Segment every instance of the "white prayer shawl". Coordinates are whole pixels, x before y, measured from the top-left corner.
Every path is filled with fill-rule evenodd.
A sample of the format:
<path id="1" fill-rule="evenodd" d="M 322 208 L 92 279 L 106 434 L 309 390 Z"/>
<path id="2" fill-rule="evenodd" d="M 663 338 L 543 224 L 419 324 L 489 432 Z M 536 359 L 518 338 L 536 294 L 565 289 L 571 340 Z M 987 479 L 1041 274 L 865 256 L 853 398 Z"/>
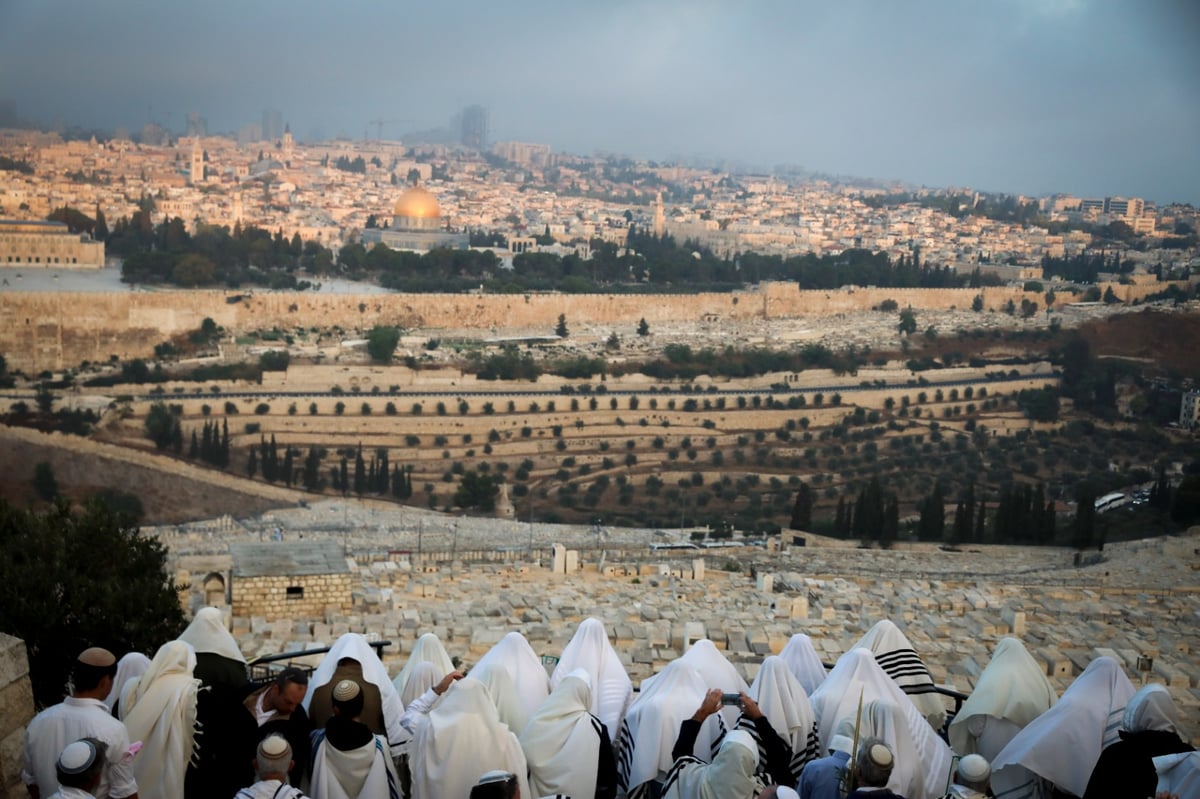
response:
<path id="1" fill-rule="evenodd" d="M 483 685 L 473 678 L 467 677 L 453 683 L 430 712 L 426 722 L 418 728 L 410 760 L 412 775 L 412 799 L 440 799 L 452 797 L 466 797 L 482 775 L 493 770 L 503 770 L 517 775 L 520 796 L 531 796 L 527 778 L 527 763 L 517 737 L 499 721 L 495 708 Z"/>
<path id="2" fill-rule="evenodd" d="M 399 799 L 400 793 L 399 782 L 386 739 L 376 734 L 370 742 L 354 750 L 345 751 L 335 748 L 322 736 L 313 755 L 312 775 L 308 794 L 313 799 Z"/>
<path id="3" fill-rule="evenodd" d="M 712 763 L 704 763 L 692 758 L 680 760 L 667 778 L 662 795 L 663 799 L 754 799 L 763 786 L 755 776 L 759 758 L 757 746 L 753 738 L 743 731 L 735 730 L 726 735 Z"/>
<path id="4" fill-rule="evenodd" d="M 454 670 L 452 661 L 439 638 L 434 633 L 425 633 L 418 638 L 409 657 L 404 666 L 394 679 L 393 684 L 397 691 L 403 693 L 404 687 L 412 672 L 419 663 L 427 662 L 435 665 L 438 670 L 438 681 L 447 674 Z M 414 698 L 421 693 L 414 693 Z"/>
<path id="5" fill-rule="evenodd" d="M 817 721 L 821 752 L 828 751 L 838 722 L 844 718 L 857 719 L 860 695 L 864 706 L 874 700 L 884 700 L 899 708 L 903 715 L 905 729 L 897 731 L 897 735 L 905 733 L 917 755 L 916 760 L 919 765 L 919 777 L 912 780 L 919 788 L 903 795 L 910 799 L 928 799 L 942 795 L 952 764 L 952 751 L 937 735 L 910 699 L 883 670 L 869 650 L 857 647 L 843 655 L 825 680 L 810 699 Z"/>
<path id="6" fill-rule="evenodd" d="M 145 674 L 128 681 L 120 699 L 120 715 L 132 741 L 142 741 L 143 747 L 132 763 L 141 796 L 182 797 L 187 767 L 195 747 L 195 731 L 199 680 L 193 677 L 196 659 L 190 644 L 172 640 L 160 647 Z"/>
<path id="7" fill-rule="evenodd" d="M 986 727 L 997 728 L 1003 725 L 993 724 L 987 719 L 1007 721 L 1019 731 L 1057 702 L 1057 693 L 1043 671 L 1018 639 L 1009 637 L 1001 640 L 970 695 L 949 726 L 948 737 L 953 750 L 960 755 L 976 753 L 992 760 L 1008 741 L 1004 740 L 997 749 L 982 751 L 980 738 Z"/>
<path id="8" fill-rule="evenodd" d="M 388 675 L 386 669 L 364 636 L 354 633 L 348 633 L 341 636 L 330 649 L 310 679 L 308 689 L 303 700 L 303 706 L 307 712 L 316 690 L 330 682 L 340 659 L 352 658 L 361 665 L 364 680 L 376 686 L 380 691 L 382 711 L 388 739 L 394 756 L 399 754 L 403 743 L 409 737 L 400 724 L 404 709 L 398 693 Z"/>
<path id="9" fill-rule="evenodd" d="M 755 701 L 777 734 L 790 745 L 791 755 L 790 767 L 795 784 L 804 765 L 819 756 L 815 715 L 807 695 L 782 658 L 778 656 L 769 656 L 764 660 L 748 693 Z M 765 770 L 766 752 L 752 721 L 743 715 L 737 725 L 755 738 L 759 752 L 760 771 Z"/>
<path id="10" fill-rule="evenodd" d="M 825 680 L 827 672 L 808 635 L 802 634 L 794 634 L 779 654 L 803 688 L 806 695 L 810 696 Z"/>
<path id="11" fill-rule="evenodd" d="M 529 718 L 517 696 L 515 687 L 509 674 L 502 664 L 494 660 L 492 662 L 473 668 L 470 673 L 471 677 L 484 684 L 496 708 L 499 720 L 515 734 L 519 736 L 523 730 Z"/>
<path id="12" fill-rule="evenodd" d="M 534 796 L 559 794 L 590 799 L 595 795 L 600 742 L 599 722 L 590 712 L 592 691 L 585 676 L 569 675 L 563 677 L 547 699 L 530 720 L 519 737 L 529 768 L 529 784 Z"/>
<path id="13" fill-rule="evenodd" d="M 946 720 L 947 712 L 942 699 L 936 692 L 932 676 L 928 669 L 904 634 L 889 620 L 885 619 L 874 625 L 851 649 L 863 647 L 871 650 L 882 668 L 900 687 L 935 730 L 940 730 Z"/>
<path id="14" fill-rule="evenodd" d="M 564 649 L 549 681 L 552 689 L 574 670 L 582 669 L 588 673 L 592 687 L 591 712 L 605 725 L 611 739 L 615 740 L 619 732 L 621 720 L 633 699 L 632 682 L 610 642 L 602 622 L 594 617 L 583 621 Z"/>
<path id="15" fill-rule="evenodd" d="M 1155 757 L 1152 761 L 1158 775 L 1157 792 L 1168 791 L 1184 799 L 1193 799 L 1200 796 L 1200 752 L 1188 752 Z"/>
<path id="16" fill-rule="evenodd" d="M 1101 750 L 1119 739 L 1118 733 L 1126 706 L 1134 694 L 1134 688 L 1116 661 L 1109 657 L 1099 657 L 1093 661 L 1071 685 L 1055 705 L 1030 723 L 1001 751 L 992 764 L 993 775 L 1015 765 L 1022 766 L 1061 789 L 1082 797 Z"/>
<path id="17" fill-rule="evenodd" d="M 893 752 L 895 763 L 886 787 L 905 797 L 941 796 L 949 780 L 948 773 L 928 773 L 922 767 L 922 760 L 914 740 L 908 729 L 904 706 L 889 699 L 876 699 L 864 704 L 859 739 L 872 736 L 882 739 Z"/>
<path id="18" fill-rule="evenodd" d="M 548 675 L 539 658 L 522 634 L 514 631 L 507 634 L 480 659 L 471 670 L 473 671 L 496 662 L 504 667 L 512 681 L 523 712 L 526 719 L 536 711 L 549 695 L 550 687 Z"/>
<path id="19" fill-rule="evenodd" d="M 749 692 L 749 686 L 735 668 L 708 639 L 701 639 L 694 642 L 688 650 L 677 660 L 694 669 L 701 677 L 708 689 L 719 688 L 722 692 L 731 693 Z M 733 729 L 737 724 L 741 709 L 735 705 L 724 706 L 718 712 L 726 729 Z M 661 674 L 643 680 L 641 687 L 643 692 L 653 685 Z M 716 747 L 720 742 L 719 738 L 714 740 L 712 750 L 703 755 L 701 759 L 710 760 L 715 755 Z M 688 715 L 695 711 L 694 707 Z"/>
<path id="20" fill-rule="evenodd" d="M 709 687 L 695 669 L 678 658 L 652 678 L 643 681 L 641 690 L 625 715 L 616 749 L 619 788 L 633 797 L 641 795 L 640 786 L 651 780 L 661 779 L 673 765 L 672 750 L 680 731 L 681 722 L 694 714 L 704 698 Z M 725 730 L 720 721 L 720 714 L 713 714 L 703 724 L 693 752 L 706 760 L 710 758 L 713 745 L 719 741 Z"/>
<path id="21" fill-rule="evenodd" d="M 215 607 L 206 607 L 199 610 L 191 622 L 178 639 L 191 645 L 195 652 L 215 654 L 242 663 L 246 662 L 240 648 L 226 626 L 223 613 Z"/>
<path id="22" fill-rule="evenodd" d="M 1162 684 L 1152 683 L 1141 687 L 1128 702 L 1123 716 L 1122 729 L 1130 732 L 1163 731 L 1179 734 L 1179 727 L 1176 708 L 1170 695 Z"/>
<path id="23" fill-rule="evenodd" d="M 435 663 L 424 661 L 416 664 L 410 672 L 400 692 L 401 703 L 405 709 L 415 700 L 431 688 L 435 687 L 445 675 Z"/>
<path id="24" fill-rule="evenodd" d="M 103 701 L 111 711 L 117 702 L 124 687 L 128 681 L 145 673 L 151 662 L 150 658 L 140 652 L 129 652 L 118 661 L 116 674 L 114 678 L 113 685 L 108 695 Z"/>

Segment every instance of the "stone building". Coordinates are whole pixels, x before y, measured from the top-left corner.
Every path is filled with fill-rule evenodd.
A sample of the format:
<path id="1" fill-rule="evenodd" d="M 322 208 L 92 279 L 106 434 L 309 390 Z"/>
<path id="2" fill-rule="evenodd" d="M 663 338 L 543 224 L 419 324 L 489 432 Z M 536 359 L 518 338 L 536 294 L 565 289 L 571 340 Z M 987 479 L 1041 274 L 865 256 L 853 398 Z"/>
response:
<path id="1" fill-rule="evenodd" d="M 328 608 L 340 613 L 348 612 L 351 606 L 351 572 L 341 546 L 331 542 L 290 541 L 269 543 L 241 543 L 229 544 L 233 563 L 231 590 L 234 617 L 264 617 L 269 620 L 292 618 L 324 618 Z"/>
<path id="2" fill-rule="evenodd" d="M 16 220 L 0 220 L 0 267 L 47 268 L 103 268 L 105 261 L 104 243 L 92 240 L 88 235 L 71 233 L 66 225 L 60 222 Z"/>
<path id="3" fill-rule="evenodd" d="M 442 247 L 454 249 L 467 249 L 470 237 L 464 233 L 455 233 L 445 230 L 440 206 L 432 193 L 418 186 L 413 186 L 404 192 L 396 202 L 390 228 L 369 228 L 362 231 L 361 242 L 367 246 L 381 244 L 393 250 L 423 252 Z"/>

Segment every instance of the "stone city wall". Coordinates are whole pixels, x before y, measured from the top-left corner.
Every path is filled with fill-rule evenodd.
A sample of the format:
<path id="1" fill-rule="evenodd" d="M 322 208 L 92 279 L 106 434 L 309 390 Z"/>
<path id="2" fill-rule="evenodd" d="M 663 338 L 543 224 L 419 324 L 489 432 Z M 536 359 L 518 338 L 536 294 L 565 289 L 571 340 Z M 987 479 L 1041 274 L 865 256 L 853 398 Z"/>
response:
<path id="1" fill-rule="evenodd" d="M 22 796 L 25 792 L 20 776 L 25 728 L 34 715 L 34 704 L 30 680 L 26 646 L 24 641 L 0 631 L 0 796 Z"/>
<path id="2" fill-rule="evenodd" d="M 233 614 L 237 616 L 256 616 L 271 620 L 286 618 L 320 617 L 333 608 L 341 612 L 348 612 L 351 606 L 351 576 L 347 574 L 235 577 L 232 583 Z M 303 588 L 303 595 L 288 597 L 287 588 Z"/>
<path id="3" fill-rule="evenodd" d="M 264 329 L 320 326 L 364 330 L 381 323 L 409 328 L 502 330 L 539 329 L 549 334 L 561 313 L 572 323 L 636 324 L 641 317 L 652 323 L 802 318 L 869 310 L 888 299 L 915 309 L 969 308 L 977 293 L 989 310 L 1027 298 L 1044 305 L 1044 295 L 1012 286 L 979 289 L 911 289 L 857 288 L 803 291 L 791 283 L 773 282 L 751 291 L 671 295 L 600 295 L 528 294 L 501 295 L 421 294 L 344 295 L 287 292 L 173 291 L 124 293 L 0 292 L 0 354 L 6 355 L 10 368 L 33 372 L 73 367 L 84 361 L 151 356 L 154 346 L 172 336 L 197 329 L 207 317 L 235 334 Z M 1118 297 L 1128 302 L 1162 290 L 1166 284 L 1132 285 L 1110 284 Z"/>

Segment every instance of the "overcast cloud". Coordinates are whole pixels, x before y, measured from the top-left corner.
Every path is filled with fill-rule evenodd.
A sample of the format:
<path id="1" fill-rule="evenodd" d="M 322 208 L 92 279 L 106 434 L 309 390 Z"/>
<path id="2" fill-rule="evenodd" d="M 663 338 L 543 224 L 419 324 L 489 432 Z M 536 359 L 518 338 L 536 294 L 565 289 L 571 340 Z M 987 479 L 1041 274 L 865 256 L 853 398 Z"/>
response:
<path id="1" fill-rule="evenodd" d="M 179 130 L 188 111 L 201 112 L 213 133 L 260 121 L 263 108 L 279 108 L 299 138 L 343 132 L 359 138 L 372 118 L 408 120 L 385 127 L 385 135 L 443 125 L 455 111 L 474 102 L 490 108 L 491 140 L 520 139 L 579 153 L 601 150 L 648 158 L 707 156 L 764 165 L 789 163 L 827 172 L 1030 194 L 1122 195 L 1200 203 L 1200 4 L 1193 0 L 1010 0 L 922 2 L 753 2 L 682 0 L 391 2 L 387 0 L 157 0 L 0 0 L 0 99 L 12 99 L 23 119 L 137 130 L 150 116 Z"/>

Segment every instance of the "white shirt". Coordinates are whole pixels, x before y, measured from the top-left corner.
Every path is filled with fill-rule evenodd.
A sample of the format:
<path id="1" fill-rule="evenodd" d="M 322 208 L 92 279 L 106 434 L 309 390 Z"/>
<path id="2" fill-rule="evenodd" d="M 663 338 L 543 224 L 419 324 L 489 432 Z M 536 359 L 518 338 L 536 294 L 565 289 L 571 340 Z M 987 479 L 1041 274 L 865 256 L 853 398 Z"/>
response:
<path id="1" fill-rule="evenodd" d="M 255 706 L 255 713 L 257 723 L 260 727 L 272 718 L 276 713 L 275 709 L 267 710 L 263 707 L 266 693 L 264 690 L 258 697 Z"/>
<path id="2" fill-rule="evenodd" d="M 49 799 L 95 799 L 93 795 L 81 789 L 69 787 L 60 787 L 59 791 L 53 794 Z"/>
<path id="3" fill-rule="evenodd" d="M 242 789 L 235 795 L 234 799 L 307 799 L 306 795 L 299 790 L 278 780 L 272 779 L 257 782 L 250 786 Z"/>
<path id="4" fill-rule="evenodd" d="M 125 726 L 111 715 L 103 701 L 96 699 L 68 697 L 61 703 L 46 709 L 32 720 L 26 731 L 23 759 L 22 780 L 26 785 L 37 784 L 42 795 L 49 796 L 59 787 L 56 772 L 57 759 L 66 745 L 85 737 L 93 737 L 107 744 L 107 764 L 102 773 L 101 781 L 93 793 L 96 799 L 131 796 L 139 791 L 132 770 L 132 760 L 124 757 L 131 743 Z"/>

